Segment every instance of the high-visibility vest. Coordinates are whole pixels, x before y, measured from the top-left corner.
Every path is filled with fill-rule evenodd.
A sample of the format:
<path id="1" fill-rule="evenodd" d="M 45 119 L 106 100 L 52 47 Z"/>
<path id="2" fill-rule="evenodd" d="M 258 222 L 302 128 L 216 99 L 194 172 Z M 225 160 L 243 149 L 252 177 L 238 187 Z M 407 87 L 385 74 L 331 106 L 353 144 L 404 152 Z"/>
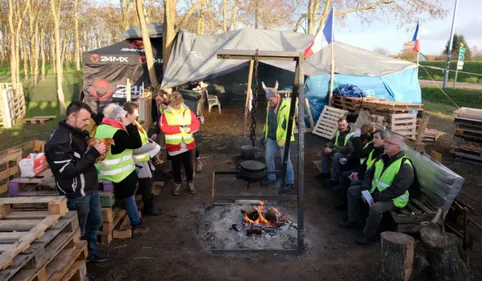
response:
<path id="1" fill-rule="evenodd" d="M 371 168 L 376 160 L 377 159 L 373 157 L 373 156 L 375 149 L 375 147 L 370 153 L 367 160 L 366 167 L 367 165 L 367 170 L 371 169 Z"/>
<path id="2" fill-rule="evenodd" d="M 286 140 L 286 136 L 288 127 L 289 114 L 290 110 L 290 104 L 287 100 L 282 100 L 279 106 L 279 110 L 277 116 L 276 142 L 278 144 L 282 141 Z M 264 142 L 266 143 L 268 139 L 269 125 L 269 116 L 270 104 L 268 103 L 267 109 L 266 120 L 264 130 L 265 135 Z M 291 136 L 290 141 L 295 141 L 294 132 L 295 127 L 295 122 L 293 122 L 292 132 Z M 283 128 L 283 121 L 286 120 L 286 128 Z"/>
<path id="3" fill-rule="evenodd" d="M 380 192 L 391 186 L 395 177 L 398 173 L 401 167 L 404 162 L 412 167 L 411 161 L 403 161 L 407 157 L 403 157 L 398 159 L 392 163 L 382 172 L 384 167 L 384 163 L 381 159 L 375 162 L 375 173 L 371 184 L 372 186 L 370 192 L 371 193 L 375 192 L 375 188 L 379 190 Z M 396 207 L 401 208 L 405 207 L 408 203 L 409 199 L 409 191 L 406 189 L 405 193 L 396 198 L 392 199 L 393 203 Z"/>
<path id="4" fill-rule="evenodd" d="M 344 139 L 344 146 L 346 146 L 348 142 L 348 140 L 356 133 L 354 132 L 347 134 Z M 337 131 L 336 134 L 334 147 L 338 147 L 338 141 L 340 133 L 341 132 Z"/>
<path id="5" fill-rule="evenodd" d="M 125 149 L 122 153 L 118 154 L 112 154 L 110 148 L 109 151 L 106 155 L 105 159 L 100 162 L 95 164 L 99 174 L 99 179 L 107 180 L 116 183 L 120 182 L 128 176 L 135 170 L 135 166 L 131 149 Z M 114 135 L 119 129 L 106 124 L 102 124 L 97 127 L 95 137 L 98 139 L 113 138 Z"/>
<path id="6" fill-rule="evenodd" d="M 148 136 L 146 132 L 142 127 L 136 120 L 135 123 L 135 124 L 139 132 L 142 144 L 143 145 L 147 144 L 148 142 Z M 139 154 L 135 154 L 133 155 L 135 162 L 145 162 L 149 161 L 150 157 L 148 153 L 143 153 Z"/>
<path id="7" fill-rule="evenodd" d="M 174 112 L 172 108 L 164 111 L 165 118 L 169 126 L 184 125 L 191 125 L 191 113 L 189 108 L 183 104 L 182 106 L 182 110 L 181 114 Z M 165 137 L 166 144 L 171 145 L 180 145 L 183 140 L 186 145 L 193 142 L 194 140 L 193 134 L 190 132 L 182 132 L 175 134 L 166 134 Z"/>
<path id="8" fill-rule="evenodd" d="M 373 144 L 373 140 L 364 145 L 363 149 L 366 149 L 372 142 Z M 366 158 L 361 158 L 360 161 L 360 165 L 363 165 L 364 161 L 365 163 Z"/>

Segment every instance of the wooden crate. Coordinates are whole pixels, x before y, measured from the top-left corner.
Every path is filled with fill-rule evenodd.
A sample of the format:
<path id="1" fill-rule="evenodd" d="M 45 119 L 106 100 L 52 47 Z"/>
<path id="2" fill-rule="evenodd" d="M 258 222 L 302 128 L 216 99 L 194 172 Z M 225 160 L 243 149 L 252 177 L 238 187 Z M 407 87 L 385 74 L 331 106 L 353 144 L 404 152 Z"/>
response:
<path id="1" fill-rule="evenodd" d="M 31 118 L 24 118 L 22 121 L 23 125 L 24 124 L 28 123 L 35 124 L 38 122 L 40 124 L 45 124 L 45 122 L 52 120 L 56 118 L 56 116 L 35 116 Z"/>
<path id="2" fill-rule="evenodd" d="M 338 129 L 338 119 L 346 117 L 348 113 L 348 111 L 328 106 L 325 106 L 312 132 L 314 134 L 327 139 L 332 139 L 335 135 Z"/>
<path id="3" fill-rule="evenodd" d="M 416 114 L 406 113 L 401 114 L 391 114 L 390 118 L 390 127 L 392 131 L 405 137 L 412 140 L 416 140 L 417 132 L 416 128 L 417 126 L 417 118 Z"/>
<path id="4" fill-rule="evenodd" d="M 20 174 L 18 163 L 21 159 L 25 157 L 30 153 L 34 153 L 43 152 L 45 143 L 46 142 L 35 140 L 17 146 L 0 151 L 0 194 L 5 193 L 8 189 L 8 184 L 12 179 Z"/>
<path id="5" fill-rule="evenodd" d="M 11 87 L 6 89 L 4 83 L 0 88 L 0 127 L 5 128 L 12 128 L 17 122 L 20 119 L 25 115 L 26 111 L 25 100 L 23 92 L 23 88 L 20 83 L 20 87 L 15 89 Z"/>

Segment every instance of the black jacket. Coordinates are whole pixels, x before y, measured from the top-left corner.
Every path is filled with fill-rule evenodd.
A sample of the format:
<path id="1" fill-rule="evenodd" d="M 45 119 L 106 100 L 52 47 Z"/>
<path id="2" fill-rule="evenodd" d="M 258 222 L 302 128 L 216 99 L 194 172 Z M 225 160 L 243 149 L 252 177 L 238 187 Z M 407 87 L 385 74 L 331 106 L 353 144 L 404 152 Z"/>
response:
<path id="1" fill-rule="evenodd" d="M 412 167 L 406 162 L 410 161 L 407 159 L 402 165 L 398 173 L 395 177 L 392 183 L 388 188 L 381 192 L 375 191 L 372 195 L 374 202 L 383 201 L 388 201 L 402 195 L 405 191 L 409 189 L 412 184 L 414 180 L 414 173 Z M 398 159 L 406 155 L 402 151 L 395 155 L 394 157 L 390 158 L 385 154 L 382 155 L 378 161 L 384 161 L 384 171 L 391 164 Z M 371 182 L 373 178 L 375 170 L 376 170 L 374 165 L 366 174 L 363 182 L 361 188 L 363 190 L 367 190 L 371 188 Z"/>
<path id="2" fill-rule="evenodd" d="M 327 143 L 325 147 L 327 147 L 331 148 L 336 152 L 342 153 L 346 155 L 349 155 L 353 150 L 353 145 L 351 141 L 351 138 L 347 141 L 347 145 L 345 147 L 344 142 L 346 135 L 350 133 L 351 132 L 351 128 L 349 126 L 345 132 L 341 132 L 338 139 L 337 147 L 335 149 L 336 140 L 336 136 L 329 142 Z"/>
<path id="3" fill-rule="evenodd" d="M 365 175 L 367 171 L 367 162 L 369 154 L 365 157 L 367 158 L 361 166 L 357 169 L 355 171 L 359 173 L 358 176 L 359 179 L 362 180 L 365 178 Z M 384 148 L 383 146 L 378 148 L 372 147 L 373 152 L 372 159 L 376 159 L 380 157 L 384 152 Z"/>
<path id="4" fill-rule="evenodd" d="M 100 156 L 99 152 L 94 148 L 89 148 L 87 142 L 90 138 L 87 131 L 81 131 L 69 125 L 64 121 L 60 121 L 58 127 L 51 136 L 45 147 L 45 154 L 49 165 L 53 173 L 59 194 L 64 195 L 69 198 L 75 198 L 82 197 L 90 193 L 98 191 L 99 187 L 98 182 L 98 174 L 94 165 L 96 158 Z"/>

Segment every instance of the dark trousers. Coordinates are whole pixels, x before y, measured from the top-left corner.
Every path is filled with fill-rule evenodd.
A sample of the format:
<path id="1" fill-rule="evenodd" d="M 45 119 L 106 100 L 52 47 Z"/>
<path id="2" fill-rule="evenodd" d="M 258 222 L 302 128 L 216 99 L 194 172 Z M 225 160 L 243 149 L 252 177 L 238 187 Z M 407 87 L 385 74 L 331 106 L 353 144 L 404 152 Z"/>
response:
<path id="1" fill-rule="evenodd" d="M 89 256 L 93 256 L 96 254 L 97 240 L 97 233 L 102 225 L 102 215 L 100 197 L 98 192 L 94 192 L 83 197 L 72 199 L 68 199 L 67 204 L 69 210 L 73 210 L 77 211 L 81 234 L 84 240 L 87 240 L 88 244 L 88 250 Z"/>
<path id="2" fill-rule="evenodd" d="M 198 158 L 200 157 L 199 151 L 197 147 L 196 146 L 195 153 L 195 157 Z"/>
<path id="3" fill-rule="evenodd" d="M 170 156 L 172 163 L 172 170 L 175 184 L 180 184 L 182 181 L 182 176 L 181 174 L 183 165 L 186 175 L 187 182 L 192 182 L 193 178 L 193 152 L 194 151 L 190 150 L 183 153 L 174 156 Z"/>
<path id="4" fill-rule="evenodd" d="M 138 192 L 142 195 L 143 203 L 144 204 L 143 213 L 148 213 L 152 210 L 153 206 L 153 199 L 152 192 L 153 178 L 139 178 L 138 183 L 139 181 L 139 188 Z"/>

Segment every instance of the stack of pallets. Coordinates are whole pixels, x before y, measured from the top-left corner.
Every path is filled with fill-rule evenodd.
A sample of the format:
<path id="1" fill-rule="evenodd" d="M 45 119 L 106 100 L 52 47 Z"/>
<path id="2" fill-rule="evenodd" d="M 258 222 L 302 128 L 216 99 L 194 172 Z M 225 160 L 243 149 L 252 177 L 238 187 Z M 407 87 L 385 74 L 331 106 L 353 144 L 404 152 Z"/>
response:
<path id="1" fill-rule="evenodd" d="M 82 240 L 76 212 L 69 212 L 67 208 L 67 198 L 60 196 L 44 196 L 40 197 L 5 197 L 0 199 L 0 280 L 10 281 L 25 280 L 50 281 L 63 280 L 87 280 L 86 260 L 87 256 L 87 242 Z"/>
<path id="2" fill-rule="evenodd" d="M 482 110 L 478 109 L 468 108 L 463 107 L 455 111 L 453 115 L 455 120 L 454 119 L 455 127 L 454 140 L 450 151 L 456 155 L 456 156 L 478 161 L 482 161 Z"/>
<path id="3" fill-rule="evenodd" d="M 413 111 L 423 111 L 423 105 L 390 101 L 378 98 L 370 97 L 356 98 L 352 97 L 336 96 L 332 96 L 332 106 L 349 111 L 354 113 L 358 113 L 362 109 L 368 110 L 372 114 L 386 116 L 396 113 L 405 113 Z"/>

